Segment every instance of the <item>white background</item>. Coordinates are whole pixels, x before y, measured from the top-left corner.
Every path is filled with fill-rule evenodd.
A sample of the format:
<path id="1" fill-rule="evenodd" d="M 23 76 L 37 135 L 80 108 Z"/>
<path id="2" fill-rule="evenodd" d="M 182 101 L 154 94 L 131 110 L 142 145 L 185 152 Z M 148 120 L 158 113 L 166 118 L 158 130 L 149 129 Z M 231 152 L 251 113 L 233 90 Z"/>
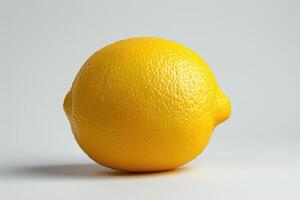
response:
<path id="1" fill-rule="evenodd" d="M 299 88 L 300 28 L 300 5 L 298 0 L 249 1 L 217 0 L 203 1 L 164 1 L 160 0 L 144 1 L 32 1 L 6 1 L 0 0 L 0 175 L 0 199 L 165 199 L 299 199 L 300 171 L 300 134 L 299 129 L 300 101 Z M 91 54 L 105 45 L 117 40 L 137 36 L 155 36 L 170 39 L 186 45 L 201 55 L 210 65 L 221 87 L 232 101 L 232 117 L 225 123 L 217 127 L 207 148 L 198 158 L 182 168 L 171 172 L 148 174 L 126 174 L 107 169 L 95 164 L 82 152 L 73 139 L 68 122 L 62 108 L 63 99 L 80 67 Z"/>

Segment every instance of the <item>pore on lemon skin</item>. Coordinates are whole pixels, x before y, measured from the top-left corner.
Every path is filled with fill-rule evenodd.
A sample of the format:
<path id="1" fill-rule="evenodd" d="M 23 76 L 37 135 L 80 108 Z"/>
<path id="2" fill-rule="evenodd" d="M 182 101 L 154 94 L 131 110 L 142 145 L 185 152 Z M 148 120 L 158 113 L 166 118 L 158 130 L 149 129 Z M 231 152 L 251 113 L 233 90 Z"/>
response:
<path id="1" fill-rule="evenodd" d="M 173 169 L 192 160 L 202 152 L 208 143 L 214 127 L 229 118 L 231 109 L 229 99 L 225 96 L 219 87 L 209 67 L 204 60 L 191 50 L 177 43 L 165 39 L 146 37 L 141 37 L 122 40 L 111 44 L 99 50 L 88 59 L 77 75 L 70 90 L 65 97 L 64 108 L 76 140 L 85 153 L 92 159 L 100 164 L 114 169 L 139 172 L 146 171 L 157 171 Z"/>

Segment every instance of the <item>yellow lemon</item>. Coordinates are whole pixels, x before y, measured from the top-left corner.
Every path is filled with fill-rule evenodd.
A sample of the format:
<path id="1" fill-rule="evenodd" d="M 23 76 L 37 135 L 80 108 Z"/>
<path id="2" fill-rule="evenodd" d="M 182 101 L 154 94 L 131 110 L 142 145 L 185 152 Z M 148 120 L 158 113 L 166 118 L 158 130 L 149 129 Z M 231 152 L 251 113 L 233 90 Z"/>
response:
<path id="1" fill-rule="evenodd" d="M 76 140 L 85 153 L 92 159 L 102 165 L 115 169 L 130 171 L 157 171 L 173 169 L 192 160 L 204 150 L 215 126 L 229 117 L 231 108 L 229 100 L 219 88 L 209 67 L 204 60 L 191 50 L 177 43 L 164 39 L 148 37 L 141 37 L 122 40 L 111 44 L 99 50 L 87 60 L 77 75 L 70 90 L 67 94 L 64 101 L 64 109 L 69 120 Z"/>

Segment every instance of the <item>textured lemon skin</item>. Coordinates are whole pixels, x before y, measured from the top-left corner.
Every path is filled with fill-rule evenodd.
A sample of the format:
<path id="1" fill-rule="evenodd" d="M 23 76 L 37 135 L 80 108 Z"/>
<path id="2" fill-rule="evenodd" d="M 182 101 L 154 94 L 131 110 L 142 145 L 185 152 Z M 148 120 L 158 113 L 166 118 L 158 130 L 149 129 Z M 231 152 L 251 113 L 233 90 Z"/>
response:
<path id="1" fill-rule="evenodd" d="M 214 127 L 228 118 L 230 114 L 230 103 L 228 99 L 219 88 L 209 67 L 199 56 L 189 49 L 177 43 L 165 39 L 145 37 L 122 40 L 109 45 L 98 51 L 87 60 L 77 75 L 70 90 L 65 97 L 64 108 L 76 140 L 80 146 L 89 157 L 98 163 L 111 168 L 128 171 L 157 171 L 173 169 L 190 161 L 202 152 L 207 145 Z"/>

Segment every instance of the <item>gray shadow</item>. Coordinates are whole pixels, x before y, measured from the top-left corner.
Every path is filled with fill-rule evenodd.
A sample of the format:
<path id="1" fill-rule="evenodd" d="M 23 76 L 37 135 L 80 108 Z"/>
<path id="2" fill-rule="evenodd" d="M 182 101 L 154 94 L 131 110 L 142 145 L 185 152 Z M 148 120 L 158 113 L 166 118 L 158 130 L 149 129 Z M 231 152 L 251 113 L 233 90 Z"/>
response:
<path id="1" fill-rule="evenodd" d="M 43 165 L 21 166 L 17 166 L 4 168 L 0 169 L 0 176 L 2 177 L 16 179 L 24 179 L 28 178 L 33 179 L 46 179 L 56 178 L 61 179 L 70 178 L 83 179 L 81 178 L 87 179 L 85 178 L 92 179 L 103 179 L 128 178 L 149 177 L 170 175 L 177 174 L 185 171 L 189 168 L 185 167 L 179 168 L 174 170 L 158 172 L 136 173 L 132 173 L 120 171 L 112 170 L 96 164 L 61 164 L 59 165 Z"/>

